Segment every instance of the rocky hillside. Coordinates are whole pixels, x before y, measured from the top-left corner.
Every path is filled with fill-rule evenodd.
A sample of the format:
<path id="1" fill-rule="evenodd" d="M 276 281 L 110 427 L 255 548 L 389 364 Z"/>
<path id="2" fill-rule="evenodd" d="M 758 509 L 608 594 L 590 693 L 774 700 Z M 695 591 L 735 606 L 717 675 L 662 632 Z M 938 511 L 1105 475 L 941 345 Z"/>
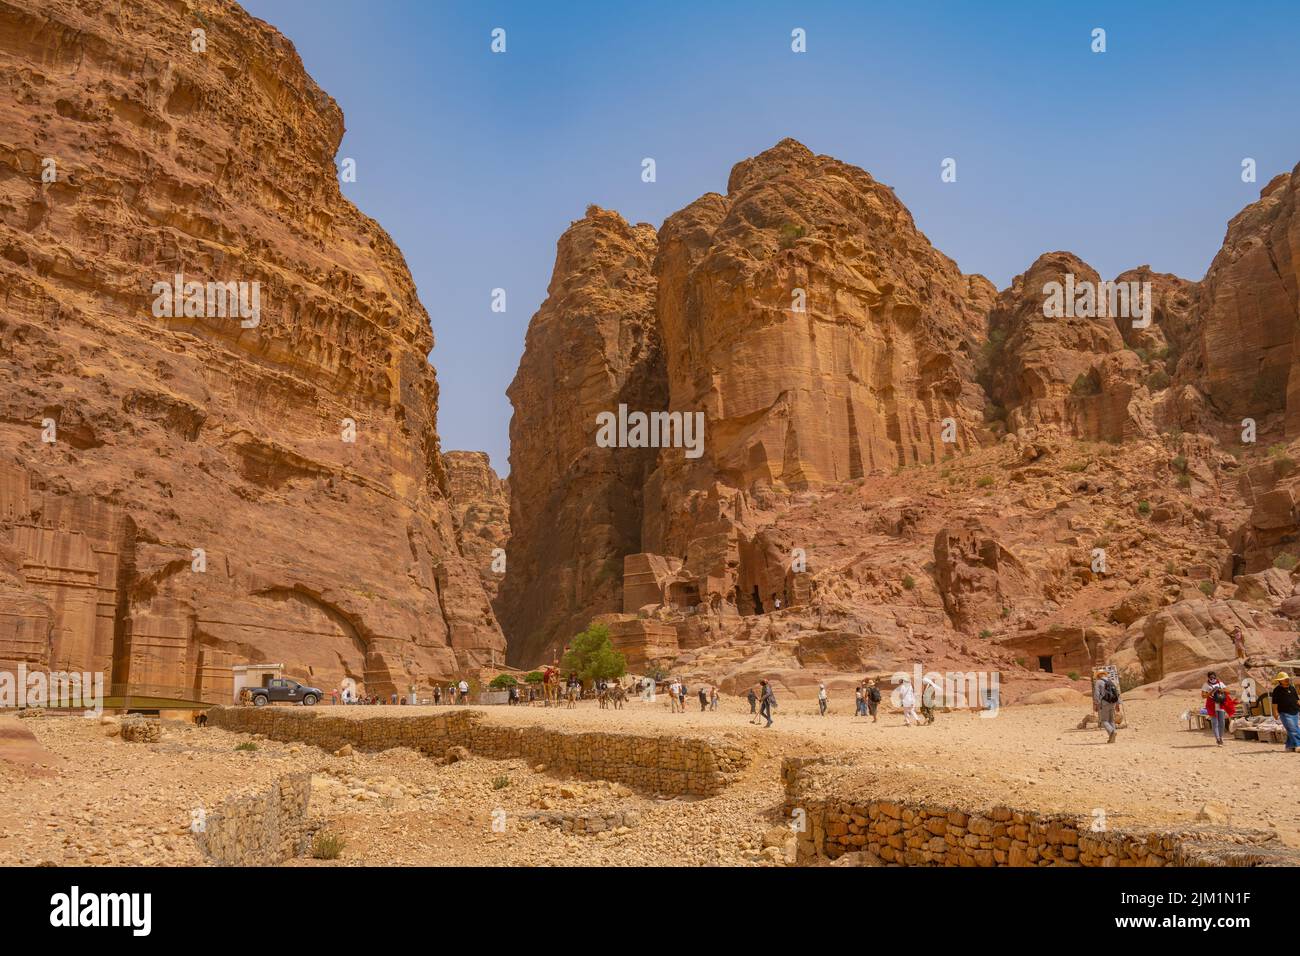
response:
<path id="1" fill-rule="evenodd" d="M 215 672 L 239 662 L 283 661 L 292 673 L 328 687 L 347 676 L 382 694 L 500 657 L 505 643 L 478 576 L 459 551 L 435 424 L 439 388 L 427 360 L 434 339 L 406 264 L 388 235 L 341 196 L 334 159 L 344 128 L 339 108 L 308 76 L 290 43 L 234 4 L 191 6 L 152 0 L 5 0 L 0 3 L 0 460 L 0 659 L 110 672 L 112 682 L 202 689 Z"/>
<path id="2" fill-rule="evenodd" d="M 1297 313 L 1296 173 L 1278 178 L 1230 225 L 1224 249 L 1200 283 L 1138 266 L 1109 281 L 1068 251 L 1045 253 L 1001 292 L 934 250 L 890 189 L 861 171 L 787 140 L 733 168 L 725 195 L 708 193 L 652 230 L 594 208 L 563 237 L 550 297 L 534 319 L 513 389 L 512 468 L 528 470 L 512 494 L 512 559 L 501 594 L 530 596 L 502 613 L 514 660 L 527 665 L 553 653 L 593 616 L 605 620 L 636 667 L 660 667 L 741 688 L 765 674 L 796 690 L 923 661 L 927 667 L 997 669 L 1023 694 L 1068 681 L 1099 660 L 1120 664 L 1130 684 L 1177 681 L 1186 670 L 1234 658 L 1228 632 L 1240 623 L 1255 663 L 1289 652 L 1295 640 L 1290 576 L 1299 530 L 1300 478 L 1284 444 L 1300 432 L 1290 426 L 1290 354 Z M 622 449 L 599 447 L 599 417 L 620 407 L 703 418 L 702 446 L 637 448 L 632 428 Z M 562 426 L 545 461 L 536 440 Z M 1242 417 L 1252 417 L 1255 431 L 1243 442 Z"/>

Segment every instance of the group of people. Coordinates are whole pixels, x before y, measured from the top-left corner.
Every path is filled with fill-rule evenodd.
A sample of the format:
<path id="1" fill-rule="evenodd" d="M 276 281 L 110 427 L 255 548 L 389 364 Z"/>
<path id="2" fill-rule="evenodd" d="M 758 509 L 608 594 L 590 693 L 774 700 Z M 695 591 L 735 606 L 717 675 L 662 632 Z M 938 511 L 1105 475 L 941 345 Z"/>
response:
<path id="1" fill-rule="evenodd" d="M 692 695 L 685 681 L 674 678 L 669 684 L 667 689 L 671 712 L 686 712 L 686 698 Z M 701 712 L 718 710 L 720 705 L 720 695 L 717 685 L 710 686 L 702 684 L 695 693 L 699 703 L 699 708 Z"/>
<path id="2" fill-rule="evenodd" d="M 413 705 L 419 703 L 414 694 L 409 697 L 395 693 L 390 694 L 388 699 L 376 694 L 360 695 L 351 686 L 346 686 L 341 689 L 335 688 L 330 692 L 331 704 L 358 705 Z M 450 683 L 444 688 L 435 685 L 432 691 L 432 704 L 468 704 L 470 687 L 467 681 L 463 679 L 458 683 Z"/>
<path id="3" fill-rule="evenodd" d="M 1281 671 L 1272 678 L 1274 686 L 1269 696 L 1273 711 L 1286 731 L 1285 748 L 1287 752 L 1297 752 L 1300 748 L 1300 701 L 1291 677 L 1287 671 Z M 1236 714 L 1237 702 L 1216 672 L 1210 671 L 1201 689 L 1205 713 L 1210 719 L 1217 745 L 1223 745 L 1223 736 L 1229 722 Z M 1242 701 L 1248 713 L 1254 702 L 1251 684 L 1243 682 Z"/>

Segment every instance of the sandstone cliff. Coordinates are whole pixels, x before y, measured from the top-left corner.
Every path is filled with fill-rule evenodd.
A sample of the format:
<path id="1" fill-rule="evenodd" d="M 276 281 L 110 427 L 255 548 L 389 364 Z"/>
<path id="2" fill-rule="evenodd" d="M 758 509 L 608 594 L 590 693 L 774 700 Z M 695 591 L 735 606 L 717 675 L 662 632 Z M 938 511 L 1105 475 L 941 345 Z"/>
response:
<path id="1" fill-rule="evenodd" d="M 666 399 L 659 336 L 654 319 L 655 280 L 651 270 L 656 248 L 655 230 L 647 224 L 631 226 L 620 215 L 593 206 L 559 240 L 555 267 L 547 298 L 529 324 L 523 358 L 508 393 L 514 409 L 511 425 L 511 548 L 497 606 L 510 641 L 510 663 L 528 666 L 551 655 L 597 613 L 621 610 L 623 556 L 640 550 L 641 488 L 653 461 L 654 448 L 599 447 L 595 441 L 596 417 L 624 405 L 634 410 L 663 409 Z"/>
<path id="2" fill-rule="evenodd" d="M 1300 310 L 1300 164 L 1290 174 L 1276 176 L 1262 191 L 1258 201 L 1246 207 L 1229 224 L 1223 245 L 1199 287 L 1197 334 L 1191 344 L 1189 359 L 1179 374 L 1179 384 L 1191 384 L 1205 398 L 1212 412 L 1236 428 L 1243 417 L 1254 418 L 1263 428 L 1280 418 L 1288 439 L 1300 435 L 1300 374 L 1296 374 L 1296 333 Z"/>
<path id="3" fill-rule="evenodd" d="M 344 129 L 340 109 L 307 75 L 290 43 L 231 3 L 198 10 L 156 0 L 6 0 L 0 5 L 0 362 L 4 363 L 0 493 L 0 657 L 111 672 L 111 681 L 226 694 L 231 663 L 283 661 L 291 673 L 328 687 L 347 676 L 382 694 L 473 666 L 505 649 L 479 578 L 458 551 L 435 427 L 437 383 L 426 358 L 434 341 L 403 258 L 384 232 L 341 196 L 333 159 Z M 198 293 L 162 303 L 157 285 L 233 283 Z M 251 303 L 256 288 L 258 310 L 234 314 L 236 289 Z"/>
<path id="4" fill-rule="evenodd" d="M 861 171 L 787 141 L 733 168 L 726 194 L 707 194 L 633 241 L 614 213 L 592 212 L 563 238 L 550 297 L 535 319 L 512 392 L 513 542 L 501 607 L 514 661 L 530 664 L 599 615 L 636 669 L 664 669 L 740 691 L 763 675 L 796 694 L 908 665 L 997 669 L 1018 694 L 1114 660 L 1134 682 L 1184 679 L 1170 670 L 1217 658 L 1226 648 L 1224 601 L 1253 592 L 1254 571 L 1287 554 L 1300 534 L 1300 477 L 1291 454 L 1220 445 L 1231 423 L 1215 390 L 1236 349 L 1267 368 L 1294 326 L 1290 184 L 1279 179 L 1230 229 L 1226 248 L 1202 283 L 1137 266 L 1108 282 L 1070 252 L 1046 253 L 1001 293 L 980 276 L 966 276 L 927 243 L 892 192 Z M 648 412 L 702 413 L 705 429 L 701 449 L 598 449 L 595 415 L 624 403 Z M 1267 260 L 1280 263 L 1276 294 L 1261 304 L 1272 339 L 1228 344 L 1204 326 Z M 1265 602 L 1233 614 L 1251 628 L 1246 646 L 1259 655 L 1276 654 L 1293 638 L 1286 583 L 1276 583 Z M 627 322 L 658 354 L 613 349 Z M 1063 289 L 1088 291 L 1061 314 L 1048 305 Z M 599 297 L 599 308 L 565 298 L 574 288 Z M 652 390 L 624 385 L 636 362 Z M 594 525 L 622 529 L 618 539 L 579 531 Z M 622 607 L 606 585 L 622 569 Z M 626 506 L 611 521 L 610 493 Z M 593 341 L 591 312 L 606 314 Z"/>
<path id="5" fill-rule="evenodd" d="M 459 533 L 460 550 L 477 574 L 490 601 L 495 601 L 506 566 L 506 548 L 510 539 L 509 516 L 509 482 L 499 478 L 491 467 L 487 453 L 453 450 L 443 454 L 443 460 L 448 480 L 449 502 Z"/>

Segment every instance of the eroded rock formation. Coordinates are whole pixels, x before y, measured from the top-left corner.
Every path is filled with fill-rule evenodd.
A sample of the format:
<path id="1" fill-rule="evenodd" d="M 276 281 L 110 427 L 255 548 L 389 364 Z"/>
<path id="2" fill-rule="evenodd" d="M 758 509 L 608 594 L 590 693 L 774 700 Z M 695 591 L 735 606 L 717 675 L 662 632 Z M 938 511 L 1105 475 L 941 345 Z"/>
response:
<path id="1" fill-rule="evenodd" d="M 1300 164 L 1290 173 L 1277 176 L 1261 191 L 1260 199 L 1245 208 L 1229 223 L 1223 246 L 1200 285 L 1197 334 L 1193 341 L 1193 353 L 1180 378 L 1199 389 L 1215 413 L 1235 423 L 1248 416 L 1264 424 L 1271 416 L 1283 418 L 1286 437 L 1293 438 L 1300 434 L 1300 374 L 1294 374 L 1298 363 L 1296 329 L 1300 314 L 1300 171 Z"/>
<path id="2" fill-rule="evenodd" d="M 499 478 L 492 468 L 487 453 L 453 450 L 442 455 L 448 480 L 449 502 L 458 527 L 461 552 L 478 574 L 489 600 L 495 600 L 506 566 L 506 549 L 510 538 L 509 519 L 509 482 Z"/>
<path id="3" fill-rule="evenodd" d="M 108 671 L 112 681 L 206 691 L 224 662 L 283 661 L 291 673 L 327 686 L 347 676 L 382 694 L 500 657 L 505 644 L 477 575 L 458 550 L 435 426 L 438 386 L 426 358 L 434 342 L 402 256 L 385 233 L 341 196 L 333 160 L 344 129 L 339 107 L 308 77 L 290 43 L 231 3 L 198 11 L 156 0 L 6 0 L 0 10 L 0 401 L 0 658 Z M 180 283 L 181 302 L 159 291 Z"/>
<path id="4" fill-rule="evenodd" d="M 584 628 L 595 614 L 622 610 L 623 556 L 641 551 L 641 488 L 654 460 L 655 448 L 599 447 L 595 440 L 597 415 L 618 412 L 620 404 L 633 411 L 663 410 L 667 400 L 658 333 L 654 319 L 655 279 L 651 271 L 656 248 L 655 230 L 647 224 L 629 225 L 620 215 L 593 206 L 561 236 L 548 296 L 530 323 L 520 367 L 508 392 L 515 411 L 511 423 L 511 545 L 498 605 L 510 642 L 510 663 L 527 665 L 552 656 L 567 639 Z"/>
<path id="5" fill-rule="evenodd" d="M 533 520 L 514 587 L 527 601 L 506 612 L 515 661 L 528 664 L 599 615 L 639 667 L 670 669 L 741 690 L 762 675 L 797 694 L 860 671 L 884 673 L 911 660 L 991 667 L 1035 681 L 1081 674 L 1096 660 L 1118 661 L 1130 680 L 1161 681 L 1171 669 L 1216 661 L 1231 649 L 1196 622 L 1225 598 L 1256 602 L 1248 646 L 1263 656 L 1286 646 L 1300 602 L 1288 592 L 1285 570 L 1266 593 L 1241 574 L 1288 560 L 1300 539 L 1296 454 L 1221 444 L 1237 429 L 1237 407 L 1219 398 L 1223 382 L 1254 361 L 1267 382 L 1288 371 L 1295 312 L 1293 178 L 1281 177 L 1231 226 L 1224 251 L 1199 284 L 1140 265 L 1108 282 L 1070 252 L 1046 253 L 1001 293 L 933 250 L 890 190 L 859 170 L 786 141 L 734 167 L 725 194 L 707 194 L 639 237 L 633 255 L 626 225 L 611 213 L 592 213 L 563 239 L 551 295 L 537 316 L 514 387 L 513 466 L 529 465 L 512 498 L 512 519 Z M 638 342 L 658 337 L 659 354 L 641 366 L 662 388 L 636 394 L 631 408 L 704 417 L 703 448 L 631 449 L 597 451 L 595 416 L 631 394 L 622 383 L 632 357 L 607 348 L 631 314 Z M 641 518 L 639 534 L 620 516 L 618 544 L 575 529 L 608 522 L 610 488 Z M 589 306 L 564 302 L 569 290 L 593 288 L 609 316 L 593 346 Z M 615 559 L 622 567 L 621 602 L 592 584 Z M 635 297 L 609 278 L 611 257 L 636 267 Z M 1281 431 L 1283 396 L 1259 412 L 1261 436 Z M 1226 342 L 1255 307 L 1269 313 L 1258 330 Z M 1047 306 L 1062 288 L 1075 297 L 1062 313 Z"/>

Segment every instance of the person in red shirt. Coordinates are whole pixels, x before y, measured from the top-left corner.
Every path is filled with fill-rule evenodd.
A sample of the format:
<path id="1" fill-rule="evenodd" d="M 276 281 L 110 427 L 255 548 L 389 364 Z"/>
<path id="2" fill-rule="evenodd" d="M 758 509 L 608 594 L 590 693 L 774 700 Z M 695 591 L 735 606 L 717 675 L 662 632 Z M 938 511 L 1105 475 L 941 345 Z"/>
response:
<path id="1" fill-rule="evenodd" d="M 1228 721 L 1235 713 L 1235 704 L 1223 682 L 1218 679 L 1216 672 L 1209 672 L 1206 682 L 1201 689 L 1205 704 L 1205 711 L 1211 719 L 1217 745 L 1223 745 L 1223 733 Z"/>

